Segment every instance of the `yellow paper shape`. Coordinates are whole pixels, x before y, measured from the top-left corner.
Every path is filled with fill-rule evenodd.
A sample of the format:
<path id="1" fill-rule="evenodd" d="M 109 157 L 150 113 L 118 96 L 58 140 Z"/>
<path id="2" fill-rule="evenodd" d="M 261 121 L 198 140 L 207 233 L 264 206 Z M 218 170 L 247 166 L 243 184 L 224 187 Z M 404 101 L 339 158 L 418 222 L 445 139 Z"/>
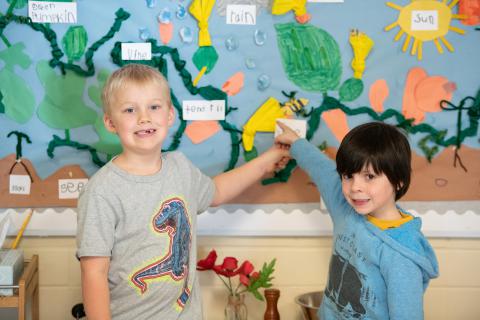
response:
<path id="1" fill-rule="evenodd" d="M 210 35 L 208 29 L 208 20 L 216 0 L 193 0 L 189 8 L 189 11 L 192 15 L 198 22 L 199 30 L 199 47 L 207 46 L 211 46 L 211 40 Z"/>
<path id="2" fill-rule="evenodd" d="M 413 44 L 410 51 L 411 55 L 416 55 L 418 60 L 422 60 L 423 56 L 423 43 L 429 41 L 433 40 L 439 53 L 443 53 L 438 39 L 440 39 L 447 49 L 452 52 L 455 50 L 445 38 L 446 35 L 450 30 L 464 35 L 465 31 L 459 28 L 453 27 L 450 24 L 452 19 L 464 19 L 465 16 L 452 13 L 452 9 L 459 0 L 453 0 L 448 6 L 445 0 L 441 1 L 427 0 L 411 0 L 411 3 L 403 7 L 391 2 L 385 3 L 390 7 L 400 12 L 397 20 L 384 28 L 386 32 L 398 26 L 403 31 L 395 36 L 395 41 L 399 40 L 403 34 L 407 35 L 401 51 L 406 52 L 413 37 Z M 412 25 L 412 21 L 428 19 L 428 13 L 421 16 L 418 12 L 430 12 L 435 10 L 438 20 L 438 24 L 435 29 L 419 30 Z"/>
<path id="3" fill-rule="evenodd" d="M 308 99 L 293 99 L 293 98 L 284 104 L 282 104 L 276 99 L 270 96 L 265 103 L 252 115 L 243 128 L 242 141 L 245 151 L 251 151 L 254 144 L 254 139 L 256 132 L 275 132 L 276 119 L 283 118 L 288 118 L 301 108 L 302 108 L 308 103 Z"/>
<path id="4" fill-rule="evenodd" d="M 375 42 L 364 33 L 360 32 L 356 29 L 354 29 L 350 32 L 349 41 L 353 49 L 354 54 L 354 58 L 352 59 L 351 66 L 354 71 L 354 77 L 361 80 L 365 67 L 365 61 L 372 48 Z"/>
<path id="5" fill-rule="evenodd" d="M 302 24 L 306 23 L 310 20 L 310 16 L 307 12 L 306 7 L 306 0 L 274 0 L 272 6 L 272 15 L 282 15 L 288 12 L 293 10 L 297 21 Z"/>

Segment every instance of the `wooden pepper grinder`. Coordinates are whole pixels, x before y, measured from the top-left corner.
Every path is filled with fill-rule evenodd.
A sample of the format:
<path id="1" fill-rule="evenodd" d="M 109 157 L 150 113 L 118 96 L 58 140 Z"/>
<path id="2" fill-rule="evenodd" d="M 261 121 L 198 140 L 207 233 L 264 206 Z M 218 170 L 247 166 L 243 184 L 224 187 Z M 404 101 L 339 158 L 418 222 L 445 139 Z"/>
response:
<path id="1" fill-rule="evenodd" d="M 276 289 L 265 289 L 264 294 L 264 295 L 266 299 L 266 310 L 264 316 L 264 320 L 280 320 L 280 315 L 278 311 L 277 305 L 280 295 L 280 290 Z"/>

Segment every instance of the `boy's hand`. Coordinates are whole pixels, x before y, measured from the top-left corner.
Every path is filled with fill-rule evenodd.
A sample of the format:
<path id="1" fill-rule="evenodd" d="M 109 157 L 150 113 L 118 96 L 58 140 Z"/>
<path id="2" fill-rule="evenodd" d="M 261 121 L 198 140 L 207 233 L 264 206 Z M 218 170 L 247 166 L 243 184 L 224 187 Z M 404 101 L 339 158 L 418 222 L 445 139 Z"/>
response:
<path id="1" fill-rule="evenodd" d="M 282 122 L 277 122 L 277 125 L 281 128 L 283 132 L 275 138 L 275 142 L 281 145 L 285 145 L 289 146 L 293 144 L 294 142 L 300 138 L 296 133 L 296 132 Z"/>
<path id="2" fill-rule="evenodd" d="M 279 144 L 275 144 L 263 154 L 264 157 L 268 157 L 270 162 L 267 166 L 265 170 L 268 173 L 281 170 L 285 168 L 291 158 L 289 152 L 289 148 L 284 145 Z"/>

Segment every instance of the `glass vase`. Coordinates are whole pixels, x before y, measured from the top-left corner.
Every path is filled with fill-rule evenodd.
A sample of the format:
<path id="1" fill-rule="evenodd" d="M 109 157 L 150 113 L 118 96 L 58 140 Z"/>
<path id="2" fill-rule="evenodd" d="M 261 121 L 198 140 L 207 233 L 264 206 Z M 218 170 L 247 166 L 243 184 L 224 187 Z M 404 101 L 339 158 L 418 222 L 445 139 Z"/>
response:
<path id="1" fill-rule="evenodd" d="M 238 295 L 229 295 L 228 298 L 226 306 L 224 312 L 225 316 L 224 320 L 246 320 L 247 318 L 248 313 L 247 312 L 247 308 L 244 302 L 244 296 L 245 295 L 242 294 Z"/>

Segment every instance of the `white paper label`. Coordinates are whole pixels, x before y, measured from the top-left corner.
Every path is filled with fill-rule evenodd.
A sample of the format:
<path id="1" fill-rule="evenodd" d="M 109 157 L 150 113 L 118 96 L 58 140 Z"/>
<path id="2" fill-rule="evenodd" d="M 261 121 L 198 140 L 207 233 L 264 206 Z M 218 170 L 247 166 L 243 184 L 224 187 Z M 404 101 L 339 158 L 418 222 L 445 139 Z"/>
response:
<path id="1" fill-rule="evenodd" d="M 295 131 L 297 135 L 301 138 L 305 138 L 306 137 L 306 133 L 307 125 L 306 120 L 288 119 L 280 118 L 275 121 L 280 122 L 281 122 L 286 125 L 294 131 Z M 276 124 L 274 137 L 275 136 L 276 137 L 282 133 L 284 131 Z"/>
<path id="2" fill-rule="evenodd" d="M 81 191 L 88 181 L 88 179 L 59 179 L 58 182 L 58 189 L 59 199 L 77 199 L 79 196 L 79 192 Z"/>
<path id="3" fill-rule="evenodd" d="M 183 100 L 183 120 L 225 120 L 225 100 Z"/>
<path id="4" fill-rule="evenodd" d="M 434 10 L 413 10 L 411 17 L 411 30 L 430 31 L 434 31 L 438 30 L 438 11 Z"/>
<path id="5" fill-rule="evenodd" d="M 54 2 L 32 1 L 28 1 L 28 13 L 33 22 L 40 23 L 58 23 L 73 24 L 77 23 L 77 2 Z"/>
<path id="6" fill-rule="evenodd" d="M 227 5 L 226 14 L 226 24 L 247 25 L 256 25 L 256 5 Z"/>
<path id="7" fill-rule="evenodd" d="M 151 52 L 151 43 L 149 42 L 144 42 L 140 43 L 121 43 L 122 60 L 151 60 L 152 55 Z"/>
<path id="8" fill-rule="evenodd" d="M 9 193 L 12 194 L 22 194 L 26 195 L 30 194 L 31 180 L 30 176 L 26 175 L 10 175 L 9 189 Z"/>

